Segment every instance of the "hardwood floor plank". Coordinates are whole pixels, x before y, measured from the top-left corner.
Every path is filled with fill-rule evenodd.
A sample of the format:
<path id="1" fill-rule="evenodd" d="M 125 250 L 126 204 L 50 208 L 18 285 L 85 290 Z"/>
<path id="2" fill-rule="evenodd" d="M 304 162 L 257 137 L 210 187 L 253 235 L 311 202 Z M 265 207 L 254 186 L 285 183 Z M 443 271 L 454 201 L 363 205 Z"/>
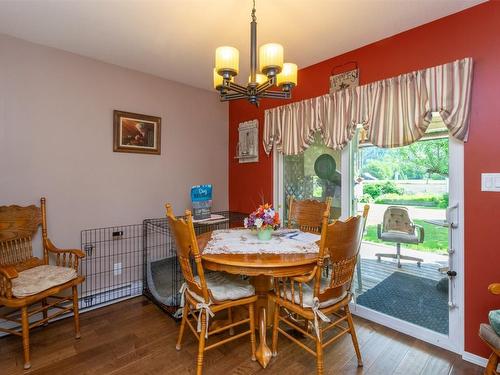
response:
<path id="1" fill-rule="evenodd" d="M 363 374 L 376 375 L 392 374 L 398 366 L 409 350 L 410 350 L 416 339 L 403 334 L 400 334 L 392 338 L 390 345 L 390 350 L 384 350 L 381 355 L 378 356 L 376 361 L 372 365 L 368 367 L 365 365 Z"/>
<path id="2" fill-rule="evenodd" d="M 190 331 L 186 332 L 182 349 L 178 352 L 175 347 L 178 330 L 178 324 L 145 298 L 141 297 L 81 314 L 82 338 L 78 340 L 73 339 L 73 325 L 71 319 L 61 320 L 33 331 L 31 336 L 32 346 L 32 370 L 23 371 L 21 339 L 14 337 L 0 338 L 0 375 L 55 375 L 120 375 L 163 374 L 167 375 L 194 374 L 198 344 Z M 482 368 L 465 362 L 457 355 L 355 316 L 356 329 L 365 367 L 359 369 L 350 336 L 346 335 L 325 349 L 325 374 L 364 374 L 371 375 L 414 374 L 437 375 L 445 374 L 464 375 L 481 375 Z M 265 370 L 256 362 L 251 361 L 249 338 L 244 337 L 205 353 L 204 375 L 270 375 L 315 374 L 315 358 L 284 337 L 279 336 L 278 357 L 273 358 Z"/>

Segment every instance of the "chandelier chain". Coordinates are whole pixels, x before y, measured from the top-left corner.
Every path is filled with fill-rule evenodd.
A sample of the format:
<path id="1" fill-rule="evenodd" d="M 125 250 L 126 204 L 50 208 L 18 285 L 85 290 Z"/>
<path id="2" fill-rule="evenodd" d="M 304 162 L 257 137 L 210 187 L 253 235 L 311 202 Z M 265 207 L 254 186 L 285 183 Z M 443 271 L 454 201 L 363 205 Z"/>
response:
<path id="1" fill-rule="evenodd" d="M 253 6 L 251 14 L 252 20 L 252 21 L 256 21 L 256 15 L 255 17 L 256 10 L 255 5 L 256 1 L 254 0 L 253 1 Z"/>

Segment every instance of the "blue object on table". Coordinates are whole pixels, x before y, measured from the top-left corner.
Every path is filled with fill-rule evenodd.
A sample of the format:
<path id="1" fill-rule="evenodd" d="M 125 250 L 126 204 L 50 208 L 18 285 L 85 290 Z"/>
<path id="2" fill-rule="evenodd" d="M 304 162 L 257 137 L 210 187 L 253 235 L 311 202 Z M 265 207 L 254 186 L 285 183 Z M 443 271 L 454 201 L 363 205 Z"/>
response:
<path id="1" fill-rule="evenodd" d="M 196 220 L 200 220 L 207 219 L 211 217 L 212 200 L 212 184 L 206 184 L 204 185 L 196 185 L 191 188 L 191 196 L 193 212 L 193 218 Z"/>
<path id="2" fill-rule="evenodd" d="M 493 310 L 491 311 L 490 311 L 488 316 L 490 324 L 493 329 L 496 333 L 496 334 L 500 336 L 500 310 Z"/>

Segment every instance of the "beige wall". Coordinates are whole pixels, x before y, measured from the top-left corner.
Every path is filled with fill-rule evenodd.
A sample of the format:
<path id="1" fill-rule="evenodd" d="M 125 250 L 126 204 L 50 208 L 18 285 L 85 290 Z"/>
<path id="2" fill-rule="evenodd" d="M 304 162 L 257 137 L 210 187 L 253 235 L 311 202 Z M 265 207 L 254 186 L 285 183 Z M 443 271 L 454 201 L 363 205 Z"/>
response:
<path id="1" fill-rule="evenodd" d="M 178 214 L 190 205 L 189 189 L 193 184 L 214 183 L 214 205 L 216 209 L 226 209 L 228 205 L 227 194 L 228 155 L 227 106 L 218 102 L 217 94 L 65 52 L 29 43 L 18 39 L 0 35 L 0 205 L 36 203 L 40 196 L 46 196 L 48 203 L 49 234 L 60 247 L 79 247 L 81 229 L 139 223 L 145 218 L 163 216 L 163 204 L 169 200 Z M 160 116 L 162 120 L 162 156 L 119 153 L 112 152 L 112 115 L 114 109 Z"/>

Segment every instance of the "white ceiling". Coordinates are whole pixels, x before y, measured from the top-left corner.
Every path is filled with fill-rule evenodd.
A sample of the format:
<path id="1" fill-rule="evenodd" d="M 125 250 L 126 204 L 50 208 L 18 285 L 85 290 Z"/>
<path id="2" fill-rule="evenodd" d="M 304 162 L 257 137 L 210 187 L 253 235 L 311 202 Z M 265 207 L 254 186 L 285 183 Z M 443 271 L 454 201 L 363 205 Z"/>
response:
<path id="1" fill-rule="evenodd" d="M 222 45 L 230 45 L 240 49 L 240 72 L 239 81 L 244 81 L 248 75 L 251 0 L 75 0 L 71 1 L 37 0 L 0 0 L 0 32 L 41 44 L 61 49 L 205 89 L 211 89 L 215 47 Z M 285 61 L 295 62 L 301 68 L 478 4 L 485 0 L 257 0 L 258 45 L 268 42 L 278 42 L 285 46 Z"/>

